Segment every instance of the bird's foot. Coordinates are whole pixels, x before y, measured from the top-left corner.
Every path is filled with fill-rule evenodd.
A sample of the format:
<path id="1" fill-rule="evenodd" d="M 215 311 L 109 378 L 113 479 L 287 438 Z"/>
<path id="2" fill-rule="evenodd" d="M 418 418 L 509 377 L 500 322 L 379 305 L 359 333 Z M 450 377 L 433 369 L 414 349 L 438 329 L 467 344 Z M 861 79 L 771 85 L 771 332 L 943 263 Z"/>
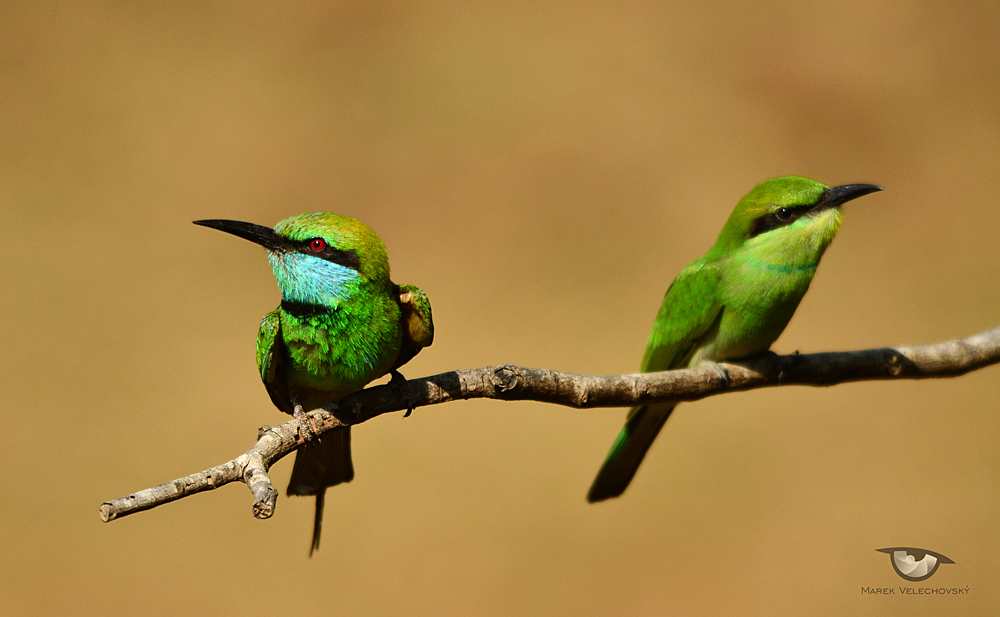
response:
<path id="1" fill-rule="evenodd" d="M 716 375 L 723 384 L 723 389 L 728 390 L 731 384 L 731 379 L 728 372 L 723 365 L 713 362 L 711 365 Z"/>
<path id="2" fill-rule="evenodd" d="M 407 381 L 397 370 L 391 370 L 391 379 L 388 385 L 396 391 L 397 395 L 403 397 L 407 410 L 403 418 L 410 416 L 414 409 L 413 396 Z"/>
<path id="3" fill-rule="evenodd" d="M 783 383 L 785 376 L 783 368 L 783 364 L 778 354 L 769 350 L 762 353 L 762 356 L 768 358 L 774 366 L 774 370 L 777 376 L 778 384 Z M 799 356 L 799 352 L 797 349 L 794 354 Z"/>
<path id="4" fill-rule="evenodd" d="M 314 439 L 318 441 L 318 429 L 313 418 L 307 415 L 297 396 L 293 395 L 292 399 L 293 407 L 293 416 L 298 422 L 298 437 L 300 441 L 305 443 L 312 442 Z"/>

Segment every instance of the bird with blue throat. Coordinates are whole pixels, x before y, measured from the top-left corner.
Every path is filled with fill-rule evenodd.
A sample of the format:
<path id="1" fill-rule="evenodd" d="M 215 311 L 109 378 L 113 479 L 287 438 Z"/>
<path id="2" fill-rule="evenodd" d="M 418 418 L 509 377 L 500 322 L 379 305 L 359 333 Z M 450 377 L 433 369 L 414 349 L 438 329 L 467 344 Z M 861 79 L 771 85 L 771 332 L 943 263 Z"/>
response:
<path id="1" fill-rule="evenodd" d="M 641 364 L 642 373 L 695 367 L 706 360 L 715 362 L 748 357 L 767 351 L 785 328 L 810 285 L 820 260 L 842 223 L 841 204 L 883 189 L 872 184 L 849 184 L 832 188 L 810 179 L 790 176 L 769 180 L 755 187 L 738 203 L 708 253 L 685 266 L 667 290 L 652 329 Z M 592 484 L 586 499 L 596 502 L 620 496 L 629 485 L 649 449 L 675 407 L 674 401 L 631 408 L 623 427 Z"/>
<path id="2" fill-rule="evenodd" d="M 333 213 L 306 213 L 283 220 L 273 228 L 232 220 L 201 220 L 194 223 L 238 236 L 265 247 L 282 296 L 280 305 L 261 320 L 255 354 L 261 378 L 274 406 L 300 420 L 300 433 L 308 443 L 298 449 L 287 491 L 288 495 L 315 495 L 315 514 L 310 555 L 319 547 L 326 488 L 354 479 L 349 426 L 332 429 L 317 438 L 305 412 L 331 404 L 389 373 L 395 386 L 405 388 L 405 380 L 396 370 L 433 342 L 433 324 L 429 299 L 420 288 L 391 282 L 387 251 L 381 239 L 363 222 Z"/>

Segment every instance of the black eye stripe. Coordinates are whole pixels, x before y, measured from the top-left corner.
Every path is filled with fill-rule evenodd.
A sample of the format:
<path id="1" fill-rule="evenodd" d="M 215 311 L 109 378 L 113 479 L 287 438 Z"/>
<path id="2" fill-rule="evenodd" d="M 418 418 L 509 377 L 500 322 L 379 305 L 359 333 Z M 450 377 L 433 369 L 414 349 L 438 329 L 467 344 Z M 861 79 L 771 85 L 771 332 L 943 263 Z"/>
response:
<path id="1" fill-rule="evenodd" d="M 775 212 L 756 219 L 747 237 L 751 238 L 776 228 L 788 225 L 812 211 L 811 207 L 800 207 L 796 208 L 782 208 Z M 784 210 L 785 216 L 779 216 Z"/>
<path id="2" fill-rule="evenodd" d="M 295 248 L 299 252 L 326 260 L 357 271 L 360 267 L 360 260 L 357 253 L 352 250 L 343 250 L 332 247 L 328 241 L 325 247 L 320 251 L 314 251 L 311 247 L 312 239 L 306 241 L 295 243 Z"/>

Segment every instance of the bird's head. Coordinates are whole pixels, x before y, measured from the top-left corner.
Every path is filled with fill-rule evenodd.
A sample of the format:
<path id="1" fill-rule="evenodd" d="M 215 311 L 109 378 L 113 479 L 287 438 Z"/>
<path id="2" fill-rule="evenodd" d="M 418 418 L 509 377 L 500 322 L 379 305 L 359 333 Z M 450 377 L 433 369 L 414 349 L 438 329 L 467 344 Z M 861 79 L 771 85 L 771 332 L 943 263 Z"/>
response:
<path id="1" fill-rule="evenodd" d="M 390 273 L 386 249 L 380 238 L 365 224 L 352 218 L 330 213 L 303 213 L 280 222 L 272 229 L 250 223 L 228 220 L 199 220 L 196 224 L 224 231 L 251 241 L 265 247 L 284 300 L 308 304 L 335 306 L 352 295 L 362 283 L 367 282 L 377 285 L 388 285 Z"/>
<path id="2" fill-rule="evenodd" d="M 768 180 L 758 185 L 739 201 L 716 241 L 716 249 L 732 249 L 748 243 L 783 242 L 793 238 L 810 239 L 827 245 L 839 229 L 841 219 L 840 206 L 846 202 L 882 189 L 878 186 L 869 184 L 853 184 L 831 187 L 809 179 L 795 176 L 787 176 Z"/>

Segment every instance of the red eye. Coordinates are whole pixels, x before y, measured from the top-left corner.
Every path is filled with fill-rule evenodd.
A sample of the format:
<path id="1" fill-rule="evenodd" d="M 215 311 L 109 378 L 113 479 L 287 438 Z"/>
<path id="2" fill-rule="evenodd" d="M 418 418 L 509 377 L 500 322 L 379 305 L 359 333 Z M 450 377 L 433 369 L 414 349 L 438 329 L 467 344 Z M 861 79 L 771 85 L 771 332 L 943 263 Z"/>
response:
<path id="1" fill-rule="evenodd" d="M 327 247 L 327 243 L 324 239 L 320 238 L 315 238 L 309 241 L 309 246 L 312 251 L 316 252 L 320 252 Z"/>

